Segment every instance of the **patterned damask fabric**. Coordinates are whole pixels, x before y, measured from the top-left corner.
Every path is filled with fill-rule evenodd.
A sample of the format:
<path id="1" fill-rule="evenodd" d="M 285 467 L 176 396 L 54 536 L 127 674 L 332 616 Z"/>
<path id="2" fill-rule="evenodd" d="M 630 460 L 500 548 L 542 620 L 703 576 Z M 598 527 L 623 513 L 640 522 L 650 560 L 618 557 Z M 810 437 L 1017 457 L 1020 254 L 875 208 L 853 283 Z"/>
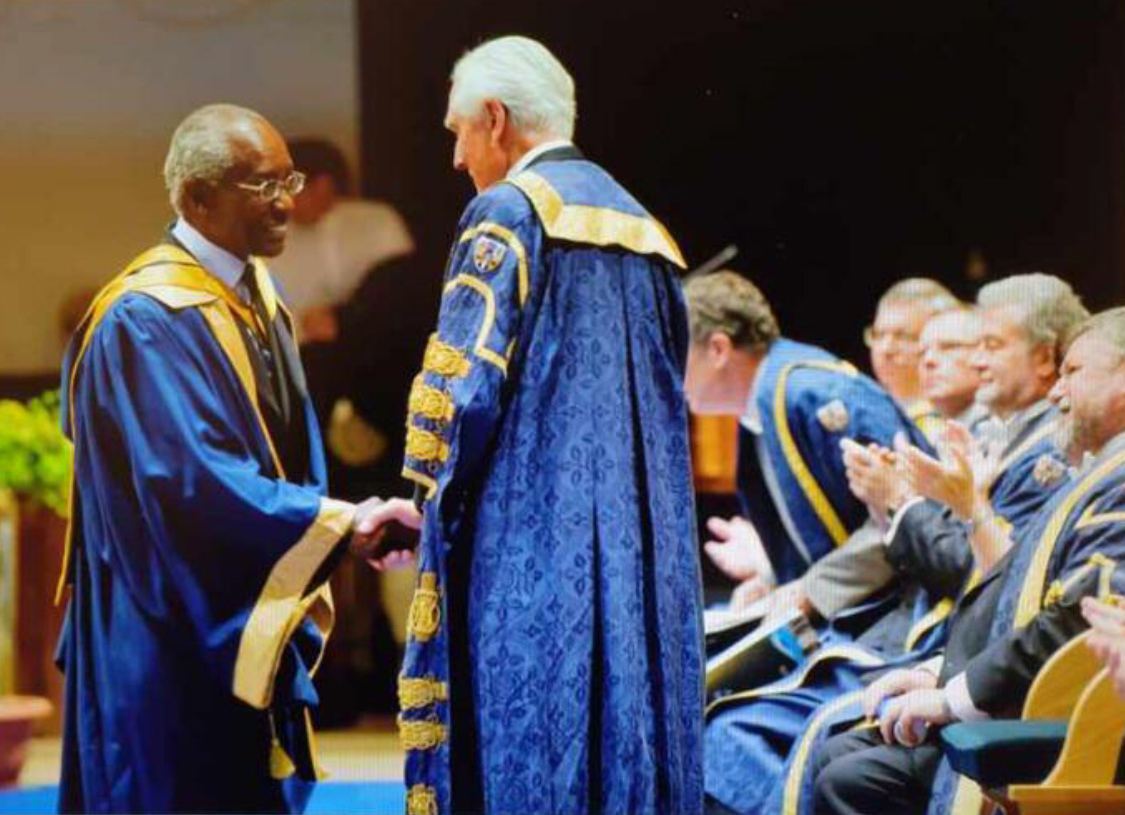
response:
<path id="1" fill-rule="evenodd" d="M 490 813 L 699 812 L 702 808 L 702 630 L 699 568 L 682 378 L 687 344 L 686 315 L 677 276 L 665 260 L 608 246 L 548 239 L 528 199 L 516 187 L 502 183 L 475 199 L 463 216 L 450 260 L 439 322 L 418 386 L 444 391 L 453 401 L 452 419 L 433 418 L 439 411 L 411 414 L 408 445 L 407 475 L 428 490 L 419 570 L 437 587 L 438 607 L 416 595 L 403 676 L 449 683 L 449 702 L 435 701 L 404 711 L 404 721 L 427 722 L 436 744 L 407 752 L 408 807 L 444 811 L 476 805 Z M 648 217 L 607 174 L 586 160 L 536 164 L 535 171 L 565 198 L 575 190 L 585 211 L 604 199 L 636 220 Z"/>

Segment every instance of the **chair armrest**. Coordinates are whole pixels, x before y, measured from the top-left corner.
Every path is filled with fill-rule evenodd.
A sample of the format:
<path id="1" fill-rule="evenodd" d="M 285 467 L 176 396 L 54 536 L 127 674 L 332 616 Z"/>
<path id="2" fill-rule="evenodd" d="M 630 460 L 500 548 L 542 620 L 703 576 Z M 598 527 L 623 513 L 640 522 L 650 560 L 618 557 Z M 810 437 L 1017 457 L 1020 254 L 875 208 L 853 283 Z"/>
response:
<path id="1" fill-rule="evenodd" d="M 1057 651 L 1040 670 L 1030 688 L 1023 709 L 1022 719 L 1068 719 L 1087 685 L 1102 669 L 1101 663 L 1086 644 L 1089 636 L 1088 631 L 1068 642 Z"/>

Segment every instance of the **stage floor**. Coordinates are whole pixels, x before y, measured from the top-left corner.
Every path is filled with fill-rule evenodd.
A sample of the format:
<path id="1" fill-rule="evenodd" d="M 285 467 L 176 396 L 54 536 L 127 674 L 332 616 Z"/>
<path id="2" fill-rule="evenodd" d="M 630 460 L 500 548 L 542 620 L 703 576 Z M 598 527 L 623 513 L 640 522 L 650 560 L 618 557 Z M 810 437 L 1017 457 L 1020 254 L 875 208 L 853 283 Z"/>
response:
<path id="1" fill-rule="evenodd" d="M 326 782 L 319 785 L 308 808 L 307 815 L 332 812 L 400 813 L 403 809 L 402 770 L 403 757 L 394 720 L 389 717 L 363 719 L 355 728 L 317 733 L 318 757 L 328 776 Z M 59 774 L 61 742 L 59 738 L 39 738 L 33 740 L 17 789 L 0 792 L 0 815 L 20 815 L 24 813 L 53 811 Z"/>

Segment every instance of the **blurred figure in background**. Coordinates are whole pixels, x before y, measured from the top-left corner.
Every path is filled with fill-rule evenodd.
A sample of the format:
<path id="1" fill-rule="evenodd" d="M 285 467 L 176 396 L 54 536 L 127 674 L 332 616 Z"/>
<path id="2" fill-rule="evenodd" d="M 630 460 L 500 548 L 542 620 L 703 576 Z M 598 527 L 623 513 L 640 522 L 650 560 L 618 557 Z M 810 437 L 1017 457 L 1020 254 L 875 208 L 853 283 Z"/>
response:
<path id="1" fill-rule="evenodd" d="M 323 138 L 296 138 L 287 142 L 295 166 L 308 177 L 304 188 L 295 196 L 287 246 L 272 266 L 299 325 L 298 337 L 311 395 L 323 430 L 332 489 L 345 496 L 360 495 L 378 483 L 386 493 L 400 489 L 401 429 L 413 360 L 420 355 L 421 337 L 414 346 L 393 315 L 405 306 L 396 299 L 395 286 L 408 265 L 415 246 L 403 219 L 390 204 L 355 198 L 355 180 L 344 153 L 335 145 Z M 391 584 L 409 580 L 409 574 L 380 575 L 345 564 L 333 578 L 333 589 L 344 612 L 317 679 L 324 702 L 317 715 L 320 723 L 333 726 L 347 723 L 364 711 L 392 712 L 396 705 L 393 674 L 375 669 L 375 665 L 398 664 L 402 635 L 395 636 L 380 599 L 396 596 Z"/>
<path id="2" fill-rule="evenodd" d="M 302 344 L 335 341 L 340 335 L 340 309 L 346 309 L 366 276 L 372 269 L 388 260 L 410 254 L 415 247 L 402 217 L 389 204 L 355 198 L 352 175 L 345 156 L 333 143 L 319 138 L 290 139 L 288 146 L 295 166 L 307 176 L 306 186 L 295 198 L 289 239 L 285 252 L 273 262 L 288 303 L 298 319 Z"/>

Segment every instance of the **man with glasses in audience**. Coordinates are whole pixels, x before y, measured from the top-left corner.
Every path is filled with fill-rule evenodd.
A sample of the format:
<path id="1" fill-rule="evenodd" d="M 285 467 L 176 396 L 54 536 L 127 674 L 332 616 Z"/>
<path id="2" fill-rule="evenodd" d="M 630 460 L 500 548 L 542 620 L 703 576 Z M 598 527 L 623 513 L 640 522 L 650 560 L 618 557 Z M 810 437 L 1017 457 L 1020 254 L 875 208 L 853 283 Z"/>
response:
<path id="1" fill-rule="evenodd" d="M 370 499 L 359 506 L 325 497 L 325 460 L 293 335 L 293 326 L 262 260 L 282 251 L 294 196 L 303 184 L 277 131 L 259 113 L 229 105 L 210 105 L 190 113 L 173 134 L 164 174 L 177 219 L 162 243 L 141 254 L 100 292 L 69 346 L 63 371 L 64 425 L 75 446 L 75 474 L 64 582 L 73 588 L 59 651 L 66 684 L 60 812 L 303 811 L 318 773 L 308 710 L 318 702 L 311 678 L 332 625 L 333 607 L 326 579 L 345 551 L 370 557 L 388 521 L 419 526 L 420 516 L 408 502 Z"/>
<path id="2" fill-rule="evenodd" d="M 959 301 L 949 290 L 935 280 L 918 277 L 904 279 L 895 283 L 880 297 L 873 323 L 864 329 L 864 341 L 870 351 L 872 369 L 877 380 L 913 418 L 917 419 L 932 412 L 922 395 L 922 387 L 919 376 L 920 349 L 919 340 L 922 329 L 933 315 L 955 307 Z"/>
<path id="3" fill-rule="evenodd" d="M 910 681 L 876 688 L 866 704 L 879 726 L 839 733 L 815 752 L 809 776 L 816 781 L 810 810 L 818 815 L 946 813 L 973 785 L 959 780 L 942 758 L 936 730 L 949 722 L 1018 716 L 1031 682 L 1052 653 L 1089 626 L 1082 612 L 1095 616 L 1099 609 L 1086 597 L 1121 593 L 1123 572 L 1116 565 L 1125 554 L 1122 480 L 1125 475 L 1125 308 L 1095 314 L 1069 333 L 1059 375 L 1049 395 L 1061 414 L 1058 440 L 1076 471 L 977 582 L 964 593 L 952 615 L 943 657 L 911 672 Z"/>

